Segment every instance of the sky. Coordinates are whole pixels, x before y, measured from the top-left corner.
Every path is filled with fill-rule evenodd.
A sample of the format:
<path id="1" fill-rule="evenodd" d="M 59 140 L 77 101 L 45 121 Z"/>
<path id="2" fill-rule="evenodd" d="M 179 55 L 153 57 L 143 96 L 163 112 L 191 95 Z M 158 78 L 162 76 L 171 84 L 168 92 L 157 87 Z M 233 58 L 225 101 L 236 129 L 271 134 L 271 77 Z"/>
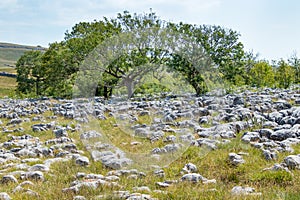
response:
<path id="1" fill-rule="evenodd" d="M 259 59 L 275 60 L 286 59 L 295 53 L 300 58 L 300 0 L 0 0 L 0 41 L 19 44 L 48 47 L 49 43 L 63 40 L 65 31 L 69 30 L 77 23 L 85 21 L 90 22 L 94 20 L 100 20 L 104 17 L 115 18 L 117 14 L 126 10 L 132 13 L 142 13 L 149 12 L 150 8 L 163 20 L 174 22 L 184 22 L 194 24 L 198 24 L 219 25 L 226 28 L 230 28 L 241 34 L 240 40 L 244 45 L 246 51 L 252 51 L 259 54 Z"/>

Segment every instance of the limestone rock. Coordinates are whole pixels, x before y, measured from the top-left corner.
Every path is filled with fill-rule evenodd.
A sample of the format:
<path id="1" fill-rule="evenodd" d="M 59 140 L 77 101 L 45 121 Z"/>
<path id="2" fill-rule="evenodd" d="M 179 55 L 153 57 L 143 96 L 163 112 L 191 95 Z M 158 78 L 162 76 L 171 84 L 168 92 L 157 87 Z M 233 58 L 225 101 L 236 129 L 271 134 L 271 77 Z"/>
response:
<path id="1" fill-rule="evenodd" d="M 240 164 L 246 163 L 245 162 L 241 155 L 239 155 L 235 153 L 229 153 L 229 159 L 230 163 L 236 166 Z"/>

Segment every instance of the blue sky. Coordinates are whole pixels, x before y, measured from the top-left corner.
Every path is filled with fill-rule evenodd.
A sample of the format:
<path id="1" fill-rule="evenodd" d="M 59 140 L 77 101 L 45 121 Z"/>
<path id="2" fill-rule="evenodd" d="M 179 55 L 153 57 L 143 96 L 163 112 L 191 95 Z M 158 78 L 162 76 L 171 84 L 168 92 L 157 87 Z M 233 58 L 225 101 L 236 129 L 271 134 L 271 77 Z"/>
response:
<path id="1" fill-rule="evenodd" d="M 117 13 L 127 10 L 133 13 L 139 13 L 148 12 L 150 8 L 163 20 L 177 22 L 181 21 L 196 24 L 204 24 L 219 25 L 233 29 L 239 32 L 241 35 L 240 39 L 243 43 L 246 50 L 252 50 L 256 53 L 259 53 L 261 59 L 276 60 L 281 58 L 286 59 L 295 52 L 300 58 L 300 1 L 296 0 L 184 0 L 109 0 L 0 0 L 0 41 L 22 44 L 35 45 L 41 45 L 47 47 L 49 43 L 62 40 L 66 30 L 70 30 L 72 26 L 81 21 L 86 21 L 101 20 L 103 16 L 110 17 L 115 17 Z"/>

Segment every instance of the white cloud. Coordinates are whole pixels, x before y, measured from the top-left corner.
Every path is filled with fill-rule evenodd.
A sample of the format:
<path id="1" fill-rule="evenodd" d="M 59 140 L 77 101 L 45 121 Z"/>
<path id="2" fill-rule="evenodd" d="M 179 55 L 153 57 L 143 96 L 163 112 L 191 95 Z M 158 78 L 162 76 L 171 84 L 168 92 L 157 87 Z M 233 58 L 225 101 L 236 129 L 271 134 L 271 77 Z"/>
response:
<path id="1" fill-rule="evenodd" d="M 137 0 L 84 0 L 86 1 L 78 0 L 44 0 L 38 9 L 42 12 L 51 13 L 49 20 L 49 23 L 63 26 L 69 26 L 82 21 L 91 21 L 95 19 L 100 19 L 105 16 L 108 17 L 114 17 L 119 12 L 126 10 L 135 13 L 148 12 L 151 8 L 163 19 L 168 20 L 178 20 L 182 18 L 186 20 L 191 19 L 200 13 L 211 11 L 220 5 L 220 0 L 188 0 L 184 1 L 180 0 L 143 0 L 145 1 Z M 174 19 L 174 12 L 176 14 Z"/>
<path id="2" fill-rule="evenodd" d="M 62 40 L 65 31 L 80 22 L 85 21 L 101 20 L 104 16 L 114 18 L 119 13 L 127 9 L 131 13 L 138 13 L 149 12 L 150 8 L 163 20 L 177 22 L 181 21 L 196 24 L 215 24 L 224 26 L 241 32 L 243 42 L 248 49 L 253 49 L 261 52 L 268 57 L 277 57 L 278 54 L 284 55 L 283 51 L 299 50 L 298 37 L 300 30 L 298 24 L 300 3 L 296 0 L 291 3 L 283 1 L 276 1 L 276 3 L 270 0 L 263 1 L 217 0 L 0 0 L 0 27 L 6 27 L 0 30 L 0 36 L 1 40 L 14 42 L 38 44 L 42 44 Z M 277 14 L 282 12 L 282 16 Z"/>
<path id="3" fill-rule="evenodd" d="M 43 36 L 47 42 L 52 42 L 52 39 L 46 39 L 52 31 L 52 34 L 59 32 L 63 35 L 66 30 L 69 29 L 77 23 L 85 21 L 101 20 L 104 16 L 114 18 L 117 14 L 126 10 L 130 11 L 132 13 L 138 13 L 149 12 L 151 8 L 159 16 L 164 20 L 177 21 L 182 20 L 188 22 L 194 19 L 194 17 L 208 10 L 212 10 L 220 4 L 220 0 L 187 0 L 185 1 L 179 0 L 98 0 L 14 0 L 0 0 L 0 25 L 7 28 L 2 36 L 3 39 L 12 37 L 21 38 L 23 34 L 18 34 L 21 32 L 25 33 L 26 32 L 40 33 L 42 30 L 47 32 Z"/>

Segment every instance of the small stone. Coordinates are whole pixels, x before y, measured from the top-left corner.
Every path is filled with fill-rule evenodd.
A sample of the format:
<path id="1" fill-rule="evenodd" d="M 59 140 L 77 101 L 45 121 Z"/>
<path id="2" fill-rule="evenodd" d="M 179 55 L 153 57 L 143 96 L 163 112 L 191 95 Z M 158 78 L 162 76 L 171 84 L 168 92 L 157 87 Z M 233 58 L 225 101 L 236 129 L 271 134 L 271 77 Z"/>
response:
<path id="1" fill-rule="evenodd" d="M 1 192 L 0 195 L 0 200 L 11 200 L 11 198 L 7 193 L 3 192 Z"/>
<path id="2" fill-rule="evenodd" d="M 244 99 L 242 97 L 236 96 L 238 97 L 235 97 L 233 101 L 233 105 L 244 105 Z"/>
<path id="3" fill-rule="evenodd" d="M 276 163 L 271 167 L 262 169 L 264 170 L 262 171 L 282 171 L 280 170 L 285 171 L 290 173 L 290 170 L 285 166 L 283 165 L 285 164 L 280 164 Z"/>
<path id="4" fill-rule="evenodd" d="M 59 162 L 65 162 L 70 160 L 70 158 L 63 158 L 57 157 L 59 158 L 50 158 L 44 161 L 44 165 L 45 165 L 49 167 L 54 163 Z"/>
<path id="5" fill-rule="evenodd" d="M 269 161 L 272 160 L 276 160 L 278 157 L 276 152 L 272 152 L 269 150 L 264 150 L 263 153 L 264 158 Z"/>
<path id="6" fill-rule="evenodd" d="M 139 171 L 138 176 L 142 178 L 142 177 L 146 177 L 148 175 L 144 172 L 140 172 Z"/>
<path id="7" fill-rule="evenodd" d="M 246 143 L 257 141 L 260 139 L 260 134 L 257 132 L 247 132 L 242 136 L 241 140 Z"/>
<path id="8" fill-rule="evenodd" d="M 85 178 L 88 179 L 104 179 L 104 176 L 101 174 L 94 174 L 93 173 L 85 175 Z"/>
<path id="9" fill-rule="evenodd" d="M 137 180 L 139 177 L 137 174 L 132 174 L 128 176 L 127 179 Z"/>
<path id="10" fill-rule="evenodd" d="M 44 181 L 44 177 L 43 172 L 39 171 L 31 171 L 33 172 L 28 172 L 21 174 L 21 179 L 28 179 L 40 181 Z"/>
<path id="11" fill-rule="evenodd" d="M 186 174 L 181 177 L 181 181 L 186 181 L 196 183 L 200 181 L 202 182 L 204 180 L 208 180 L 201 175 L 197 173 L 188 173 L 190 174 Z"/>
<path id="12" fill-rule="evenodd" d="M 48 172 L 50 170 L 49 167 L 43 164 L 37 164 L 35 165 L 34 165 L 28 168 L 28 171 L 41 171 Z"/>
<path id="13" fill-rule="evenodd" d="M 136 141 L 132 142 L 129 144 L 132 146 L 141 145 L 143 143 Z"/>
<path id="14" fill-rule="evenodd" d="M 296 105 L 300 105 L 300 99 L 297 99 L 294 101 Z"/>
<path id="15" fill-rule="evenodd" d="M 94 138 L 98 138 L 102 136 L 101 134 L 93 130 L 91 131 L 90 131 L 83 133 L 80 135 L 80 139 L 87 139 Z"/>
<path id="16" fill-rule="evenodd" d="M 250 195 L 248 194 L 253 195 L 261 195 L 261 193 L 255 193 L 255 189 L 250 187 L 235 186 L 231 191 L 232 194 L 235 195 Z"/>
<path id="17" fill-rule="evenodd" d="M 75 161 L 76 164 L 81 166 L 85 166 L 89 165 L 89 159 L 87 157 L 83 156 L 80 156 L 76 158 Z"/>
<path id="18" fill-rule="evenodd" d="M 127 158 L 113 158 L 107 161 L 108 162 L 103 162 L 104 165 L 110 168 L 115 169 L 121 169 L 122 167 L 130 165 L 132 162 L 133 161 Z"/>
<path id="19" fill-rule="evenodd" d="M 85 200 L 87 199 L 83 196 L 81 196 L 77 195 L 79 196 L 75 196 L 74 195 L 73 200 Z"/>
<path id="20" fill-rule="evenodd" d="M 27 192 L 23 193 L 33 197 L 37 197 L 40 195 L 38 193 L 30 189 L 26 189 L 26 191 Z"/>
<path id="21" fill-rule="evenodd" d="M 38 162 L 41 160 L 38 158 L 26 158 L 21 160 L 22 163 L 33 162 Z"/>
<path id="22" fill-rule="evenodd" d="M 113 194 L 116 198 L 122 199 L 126 199 L 130 196 L 130 192 L 128 191 L 114 191 Z"/>
<path id="23" fill-rule="evenodd" d="M 23 120 L 19 118 L 14 118 L 16 119 L 11 119 L 9 123 L 6 125 L 19 124 L 23 122 Z"/>
<path id="24" fill-rule="evenodd" d="M 19 192 L 23 192 L 25 189 L 19 185 L 18 186 L 14 188 L 12 192 L 15 193 Z"/>
<path id="25" fill-rule="evenodd" d="M 245 163 L 244 159 L 242 158 L 243 157 L 235 153 L 229 153 L 229 159 L 230 163 L 237 166 L 237 165 Z"/>
<path id="26" fill-rule="evenodd" d="M 154 190 L 151 192 L 159 194 L 167 194 L 169 192 L 165 191 L 159 190 Z"/>
<path id="27" fill-rule="evenodd" d="M 18 183 L 18 180 L 12 175 L 7 175 L 3 176 L 0 182 L 3 184 L 14 183 Z"/>
<path id="28" fill-rule="evenodd" d="M 165 188 L 170 186 L 171 185 L 165 182 L 156 182 L 156 186 L 157 184 L 160 188 L 161 187 Z"/>
<path id="29" fill-rule="evenodd" d="M 134 186 L 133 191 L 138 192 L 149 192 L 150 194 L 151 191 L 149 187 L 145 186 L 141 186 L 139 187 L 135 187 Z"/>
<path id="30" fill-rule="evenodd" d="M 284 162 L 290 170 L 291 169 L 300 169 L 300 154 L 296 155 L 291 155 L 287 156 L 284 160 Z"/>
<path id="31" fill-rule="evenodd" d="M 33 186 L 34 185 L 33 182 L 29 181 L 25 181 L 21 183 L 20 182 L 19 186 Z"/>
<path id="32" fill-rule="evenodd" d="M 197 166 L 192 163 L 189 163 L 185 165 L 181 172 L 184 173 L 194 173 L 198 171 Z"/>
<path id="33" fill-rule="evenodd" d="M 147 194 L 133 193 L 127 198 L 125 199 L 128 200 L 148 200 L 149 199 L 150 200 L 151 198 L 151 196 Z"/>
<path id="34" fill-rule="evenodd" d="M 158 177 L 162 177 L 161 178 L 165 176 L 165 174 L 163 170 L 159 169 L 154 171 L 154 175 Z"/>
<path id="35" fill-rule="evenodd" d="M 117 176 L 106 176 L 105 179 L 107 181 L 111 181 L 109 182 L 114 181 L 118 181 L 121 179 Z"/>
<path id="36" fill-rule="evenodd" d="M 76 193 L 79 192 L 82 187 L 86 187 L 92 189 L 96 189 L 101 185 L 109 186 L 113 187 L 118 185 L 115 183 L 114 182 L 110 183 L 104 180 L 100 179 L 90 179 L 92 180 L 84 181 L 76 181 L 71 187 L 62 189 L 62 192 L 72 192 Z"/>
<path id="37" fill-rule="evenodd" d="M 210 179 L 212 180 L 203 180 L 203 184 L 216 184 L 216 180 L 214 179 Z"/>
<path id="38" fill-rule="evenodd" d="M 56 138 L 67 137 L 68 137 L 68 135 L 66 129 L 67 128 L 61 127 L 59 129 L 53 130 L 54 135 L 55 133 Z"/>

